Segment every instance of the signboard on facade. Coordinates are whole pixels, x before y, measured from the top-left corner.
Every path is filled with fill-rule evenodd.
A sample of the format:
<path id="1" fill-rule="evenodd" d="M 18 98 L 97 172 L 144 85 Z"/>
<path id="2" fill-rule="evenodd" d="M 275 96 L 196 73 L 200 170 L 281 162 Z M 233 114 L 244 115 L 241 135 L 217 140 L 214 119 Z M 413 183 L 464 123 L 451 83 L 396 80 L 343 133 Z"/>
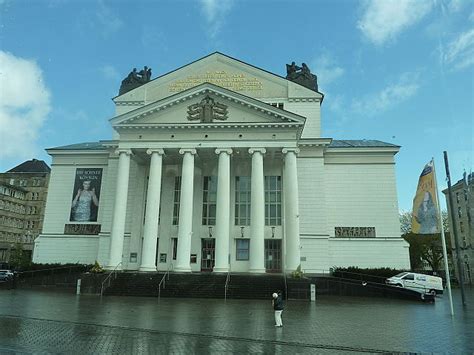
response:
<path id="1" fill-rule="evenodd" d="M 263 86 L 262 82 L 255 77 L 250 77 L 240 73 L 230 73 L 225 71 L 219 70 L 217 71 L 209 71 L 205 73 L 195 75 L 191 75 L 173 82 L 168 86 L 169 92 L 180 92 L 199 85 L 206 82 L 234 91 L 257 91 L 262 90 Z"/>

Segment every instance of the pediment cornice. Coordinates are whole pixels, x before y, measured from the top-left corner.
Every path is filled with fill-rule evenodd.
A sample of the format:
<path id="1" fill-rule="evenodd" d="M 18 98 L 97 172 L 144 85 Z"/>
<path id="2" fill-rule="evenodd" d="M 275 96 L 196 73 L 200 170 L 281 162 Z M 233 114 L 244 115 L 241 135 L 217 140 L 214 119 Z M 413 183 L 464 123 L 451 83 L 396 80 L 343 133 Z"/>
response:
<path id="1" fill-rule="evenodd" d="M 247 108 L 266 115 L 275 119 L 280 119 L 282 123 L 287 123 L 300 126 L 304 125 L 305 117 L 280 109 L 256 99 L 215 85 L 210 83 L 205 83 L 200 85 L 170 96 L 161 100 L 149 104 L 110 119 L 111 125 L 117 128 L 132 124 L 139 124 L 139 120 L 148 116 L 167 109 L 175 105 L 194 99 L 203 95 L 212 95 L 218 98 L 223 98 Z M 191 123 L 187 123 L 183 126 L 194 126 L 199 124 Z M 218 126 L 223 125 L 220 123 L 214 123 L 207 126 Z M 267 124 L 275 124 L 275 122 L 270 122 Z M 171 125 L 176 127 L 176 124 Z M 150 126 L 157 126 L 155 124 Z"/>

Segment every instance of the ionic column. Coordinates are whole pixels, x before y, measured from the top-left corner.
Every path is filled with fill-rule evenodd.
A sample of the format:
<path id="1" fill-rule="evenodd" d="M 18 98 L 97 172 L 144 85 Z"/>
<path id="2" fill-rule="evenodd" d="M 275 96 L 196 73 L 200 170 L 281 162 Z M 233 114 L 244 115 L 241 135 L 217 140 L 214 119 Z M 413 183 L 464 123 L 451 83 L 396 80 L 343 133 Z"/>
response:
<path id="1" fill-rule="evenodd" d="M 264 252 L 264 236 L 265 214 L 264 183 L 263 156 L 266 152 L 266 148 L 250 148 L 249 152 L 252 156 L 251 185 L 251 228 L 250 249 L 249 272 L 256 273 L 265 273 Z"/>
<path id="2" fill-rule="evenodd" d="M 108 269 L 114 269 L 122 260 L 124 237 L 128 191 L 130 164 L 130 157 L 132 153 L 130 149 L 119 149 L 116 151 L 119 155 L 118 171 L 115 201 L 113 215 L 110 243 L 109 262 L 107 266 Z M 122 269 L 121 265 L 116 269 Z"/>
<path id="3" fill-rule="evenodd" d="M 219 155 L 218 166 L 217 202 L 216 207 L 216 225 L 215 233 L 216 237 L 215 256 L 215 265 L 213 269 L 214 272 L 228 272 L 229 268 L 229 239 L 230 217 L 230 156 L 232 153 L 232 149 L 216 149 L 215 153 Z"/>
<path id="4" fill-rule="evenodd" d="M 176 266 L 174 269 L 175 271 L 186 272 L 191 272 L 190 261 L 191 240 L 192 234 L 193 199 L 194 166 L 194 154 L 196 154 L 196 149 L 182 149 L 178 152 L 183 155 L 183 160 L 181 182 L 179 217 L 177 256 Z"/>
<path id="5" fill-rule="evenodd" d="M 299 222 L 299 211 L 298 188 L 297 163 L 297 159 L 296 155 L 300 152 L 298 148 L 284 148 L 282 151 L 285 156 L 284 159 L 285 167 L 284 165 L 283 187 L 285 206 L 285 235 L 286 257 L 286 271 L 293 271 L 297 269 L 300 264 L 300 245 Z"/>
<path id="6" fill-rule="evenodd" d="M 156 271 L 156 254 L 158 230 L 158 223 L 160 203 L 162 166 L 162 156 L 164 153 L 163 149 L 149 149 L 146 154 L 151 155 L 151 158 L 148 185 L 146 208 L 144 231 L 144 236 L 142 248 L 140 271 Z"/>

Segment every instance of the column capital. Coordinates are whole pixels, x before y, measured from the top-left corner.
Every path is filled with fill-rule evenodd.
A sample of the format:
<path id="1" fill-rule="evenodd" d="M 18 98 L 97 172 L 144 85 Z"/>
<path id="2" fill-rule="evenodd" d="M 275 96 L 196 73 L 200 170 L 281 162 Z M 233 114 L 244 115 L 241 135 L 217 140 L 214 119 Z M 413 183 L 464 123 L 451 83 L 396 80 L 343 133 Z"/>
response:
<path id="1" fill-rule="evenodd" d="M 216 154 L 225 153 L 229 155 L 231 155 L 233 151 L 232 149 L 228 148 L 219 148 L 215 149 L 215 151 Z"/>
<path id="2" fill-rule="evenodd" d="M 282 149 L 282 153 L 285 154 L 292 152 L 296 154 L 299 154 L 300 150 L 301 149 L 294 147 L 290 147 L 292 148 L 284 148 Z"/>
<path id="3" fill-rule="evenodd" d="M 160 148 L 150 148 L 147 150 L 147 154 L 150 155 L 152 155 L 154 153 L 158 153 L 160 155 L 164 155 L 164 150 Z"/>
<path id="4" fill-rule="evenodd" d="M 115 150 L 115 153 L 118 155 L 124 153 L 127 155 L 131 155 L 133 154 L 131 149 L 123 148 L 119 148 Z"/>
<path id="5" fill-rule="evenodd" d="M 189 153 L 193 155 L 195 155 L 197 153 L 196 149 L 192 148 L 184 148 L 179 150 L 179 154 L 184 155 L 182 154 Z"/>
<path id="6" fill-rule="evenodd" d="M 266 153 L 266 149 L 264 148 L 249 148 L 248 152 L 250 153 L 248 154 L 254 154 L 256 152 L 260 152 L 258 153 L 264 154 Z"/>

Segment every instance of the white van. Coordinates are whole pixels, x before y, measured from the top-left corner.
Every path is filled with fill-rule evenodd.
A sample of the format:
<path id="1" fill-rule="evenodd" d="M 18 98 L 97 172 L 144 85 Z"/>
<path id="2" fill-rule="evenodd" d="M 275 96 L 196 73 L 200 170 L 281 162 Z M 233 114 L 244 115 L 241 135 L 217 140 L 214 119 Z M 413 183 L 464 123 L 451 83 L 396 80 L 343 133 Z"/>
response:
<path id="1" fill-rule="evenodd" d="M 417 291 L 421 293 L 429 293 L 433 295 L 439 294 L 443 294 L 443 285 L 442 280 L 440 277 L 428 275 L 409 272 L 403 272 L 387 279 L 386 284 L 394 286 L 401 287 L 412 290 Z"/>

